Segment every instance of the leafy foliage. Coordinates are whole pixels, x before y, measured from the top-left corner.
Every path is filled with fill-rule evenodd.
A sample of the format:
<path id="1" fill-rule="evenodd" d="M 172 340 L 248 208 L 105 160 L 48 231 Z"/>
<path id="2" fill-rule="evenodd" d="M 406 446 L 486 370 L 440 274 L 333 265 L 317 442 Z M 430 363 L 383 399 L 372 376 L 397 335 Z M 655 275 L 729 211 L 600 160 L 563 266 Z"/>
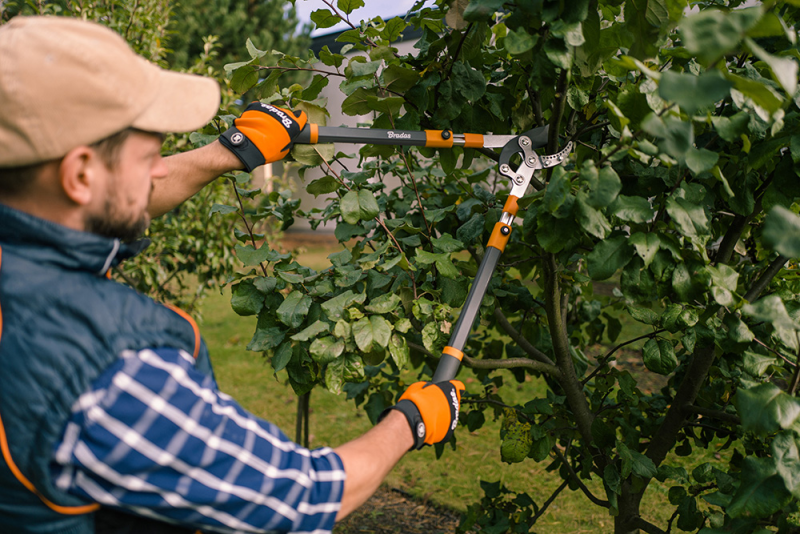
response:
<path id="1" fill-rule="evenodd" d="M 219 70 L 225 64 L 238 61 L 247 53 L 241 39 L 242 35 L 250 37 L 253 42 L 264 49 L 276 49 L 295 55 L 308 46 L 308 36 L 294 32 L 298 22 L 294 7 L 285 0 L 236 1 L 222 0 L 184 0 L 172 5 L 173 11 L 165 41 L 170 51 L 168 59 L 172 67 L 189 68 L 195 58 L 202 54 L 205 38 L 210 35 L 218 36 L 218 54 L 212 65 Z"/>
<path id="2" fill-rule="evenodd" d="M 233 250 L 236 239 L 231 225 L 219 225 L 212 216 L 223 206 L 231 203 L 236 196 L 231 185 L 232 176 L 206 187 L 203 192 L 185 202 L 174 211 L 152 221 L 147 235 L 152 241 L 142 254 L 114 269 L 114 275 L 138 290 L 160 301 L 168 302 L 200 316 L 199 304 L 208 290 L 225 284 L 234 272 Z M 0 21 L 16 15 L 53 15 L 78 17 L 105 24 L 122 35 L 135 51 L 151 61 L 166 67 L 168 23 L 173 14 L 170 3 L 165 0 L 144 0 L 134 3 L 116 0 L 105 0 L 89 3 L 66 0 L 8 3 L 0 14 Z M 227 116 L 208 128 L 207 134 L 169 135 L 161 152 L 168 155 L 187 150 L 216 138 L 216 132 L 232 119 Z M 218 54 L 217 39 L 213 36 L 205 41 L 187 70 L 194 73 L 215 76 L 225 84 L 220 72 L 211 66 Z M 228 107 L 233 93 L 226 89 L 223 93 L 223 106 Z"/>
<path id="3" fill-rule="evenodd" d="M 550 124 L 547 154 L 572 139 L 578 143 L 568 166 L 544 173 L 521 204 L 520 218 L 483 303 L 464 361 L 486 386 L 466 397 L 462 424 L 472 431 L 483 425 L 488 410 L 505 421 L 499 444 L 505 462 L 549 461 L 565 480 L 554 496 L 566 487 L 582 490 L 593 504 L 609 509 L 617 532 L 672 530 L 731 532 L 772 525 L 788 533 L 797 518 L 798 355 L 797 256 L 799 130 L 796 31 L 798 8 L 790 1 L 741 8 L 738 2 L 700 2 L 693 13 L 679 0 L 546 2 L 478 0 L 418 2 L 406 19 L 364 21 L 339 35 L 344 50 L 303 57 L 251 50 L 251 61 L 227 67 L 236 90 L 254 90 L 261 99 L 309 111 L 313 122 L 324 124 L 329 114 L 318 90 L 336 80 L 345 96 L 342 113 L 370 117 L 372 127 L 508 134 Z M 257 305 L 237 308 L 259 318 L 251 348 L 268 352 L 276 369 L 285 368 L 298 394 L 319 386 L 347 393 L 374 418 L 400 391 L 399 371 L 413 367 L 428 376 L 447 340 L 510 186 L 497 179 L 491 151 L 363 146 L 352 163 L 325 146 L 297 147 L 293 156 L 304 165 L 322 167 L 327 176 L 307 184 L 308 192 L 328 199 L 324 208 L 296 212 L 314 225 L 332 220 L 345 250 L 330 257 L 333 266 L 318 273 L 264 246 L 261 268 L 241 277 L 242 299 L 264 280 Z M 471 507 L 461 528 L 526 532 L 549 505 L 496 484 L 483 484 L 487 498 Z M 642 391 L 635 376 L 613 364 L 620 348 L 638 340 L 620 340 L 621 322 L 641 324 L 642 361 L 649 371 L 669 378 L 661 391 Z M 652 479 L 675 484 L 668 494 L 676 512 L 668 525 L 654 526 L 641 519 L 639 504 Z M 505 408 L 501 368 L 510 368 L 519 381 L 529 374 L 546 379 L 548 397 Z M 730 464 L 699 464 L 689 473 L 668 458 L 721 443 L 734 450 Z M 320 28 L 348 19 L 353 2 L 331 1 L 311 17 Z M 393 43 L 413 27 L 422 31 L 414 54 L 401 55 Z M 281 76 L 299 69 L 315 71 L 308 86 L 281 85 Z M 593 495 L 582 480 L 601 479 L 606 495 Z M 617 285 L 611 298 L 596 293 L 598 282 Z M 401 186 L 389 191 L 381 178 L 398 176 Z M 597 343 L 618 343 L 617 347 L 598 357 Z"/>

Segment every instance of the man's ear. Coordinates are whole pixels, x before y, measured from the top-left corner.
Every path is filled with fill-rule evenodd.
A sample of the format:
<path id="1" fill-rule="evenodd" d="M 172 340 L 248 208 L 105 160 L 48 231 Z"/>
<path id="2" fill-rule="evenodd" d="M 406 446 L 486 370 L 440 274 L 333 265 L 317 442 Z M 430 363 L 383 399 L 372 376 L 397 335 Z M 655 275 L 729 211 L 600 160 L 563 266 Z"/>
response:
<path id="1" fill-rule="evenodd" d="M 74 203 L 82 206 L 90 203 L 98 187 L 99 171 L 98 165 L 103 165 L 95 151 L 87 146 L 80 146 L 71 150 L 61 161 L 59 168 L 59 182 L 66 196 Z"/>

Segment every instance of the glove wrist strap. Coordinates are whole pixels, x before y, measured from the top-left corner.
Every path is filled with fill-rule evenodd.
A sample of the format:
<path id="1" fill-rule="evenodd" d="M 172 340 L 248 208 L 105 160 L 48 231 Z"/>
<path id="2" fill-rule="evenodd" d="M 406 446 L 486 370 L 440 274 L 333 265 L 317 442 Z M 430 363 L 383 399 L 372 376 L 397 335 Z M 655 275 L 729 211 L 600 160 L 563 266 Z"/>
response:
<path id="1" fill-rule="evenodd" d="M 400 400 L 397 404 L 387 409 L 379 416 L 378 421 L 382 420 L 391 410 L 396 410 L 400 412 L 405 416 L 408 423 L 414 440 L 414 444 L 410 450 L 419 450 L 425 445 L 426 429 L 419 410 L 413 402 L 409 400 Z"/>
<path id="2" fill-rule="evenodd" d="M 219 138 L 220 143 L 234 154 L 243 164 L 247 172 L 251 172 L 256 168 L 267 163 L 260 150 L 238 128 L 234 126 L 225 131 Z"/>

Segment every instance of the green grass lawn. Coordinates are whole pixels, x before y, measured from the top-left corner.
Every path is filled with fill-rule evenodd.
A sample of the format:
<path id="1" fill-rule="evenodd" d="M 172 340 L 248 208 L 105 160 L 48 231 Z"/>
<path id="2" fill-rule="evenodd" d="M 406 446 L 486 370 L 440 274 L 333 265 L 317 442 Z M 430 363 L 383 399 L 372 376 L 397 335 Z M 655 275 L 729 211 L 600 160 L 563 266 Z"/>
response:
<path id="1" fill-rule="evenodd" d="M 447 447 L 443 457 L 437 462 L 433 448 L 406 454 L 385 482 L 421 498 L 462 511 L 482 497 L 479 481 L 501 481 L 513 491 L 527 492 L 541 505 L 562 482 L 558 474 L 544 471 L 549 462 L 536 463 L 529 459 L 514 465 L 502 463 L 500 457 L 499 422 L 488 422 L 483 428 L 470 434 L 464 427 L 457 430 L 458 449 L 454 451 Z M 295 436 L 296 396 L 281 374 L 276 377 L 266 359 L 245 349 L 255 328 L 255 317 L 239 317 L 230 308 L 230 291 L 221 294 L 212 294 L 204 305 L 202 331 L 209 347 L 220 388 L 238 400 L 247 410 L 276 424 L 291 437 Z M 318 388 L 311 393 L 310 444 L 312 448 L 327 446 L 334 447 L 358 436 L 371 427 L 367 416 L 342 394 L 340 397 Z M 612 532 L 613 520 L 604 510 L 590 503 L 580 491 L 564 490 L 537 524 L 536 531 L 551 533 Z M 653 482 L 641 510 L 644 518 L 664 527 L 674 509 L 667 501 L 668 486 Z M 506 388 L 516 388 L 508 395 L 522 400 L 544 395 L 544 385 L 534 378 L 519 385 L 509 375 Z M 329 250 L 308 251 L 299 261 L 307 265 L 323 266 Z M 689 471 L 696 465 L 714 458 L 712 450 L 702 458 L 678 459 Z M 598 497 L 605 499 L 602 483 L 597 480 L 586 483 Z M 471 388 L 478 385 L 466 368 L 459 377 Z"/>

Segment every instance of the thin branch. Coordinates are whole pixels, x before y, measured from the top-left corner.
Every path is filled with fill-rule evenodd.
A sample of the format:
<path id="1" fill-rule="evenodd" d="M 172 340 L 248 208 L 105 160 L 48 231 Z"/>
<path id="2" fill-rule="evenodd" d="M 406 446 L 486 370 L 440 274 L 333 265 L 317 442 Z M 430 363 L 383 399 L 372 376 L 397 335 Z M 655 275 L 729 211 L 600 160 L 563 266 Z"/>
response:
<path id="1" fill-rule="evenodd" d="M 785 356 L 778 351 L 770 347 L 763 342 L 757 338 L 754 338 L 754 341 L 786 362 L 789 366 L 793 367 L 798 368 L 798 365 L 790 360 L 787 356 Z"/>
<path id="2" fill-rule="evenodd" d="M 800 383 L 800 350 L 798 350 L 796 357 L 797 366 L 795 369 L 791 382 L 789 393 L 792 396 L 794 396 Z M 795 331 L 795 335 L 799 342 L 800 338 Z"/>
<path id="3" fill-rule="evenodd" d="M 452 57 L 452 60 L 448 68 L 447 74 L 443 79 L 449 79 L 452 74 L 452 71 L 457 59 L 460 54 L 466 39 L 473 27 L 475 23 L 473 22 L 468 25 L 468 26 L 464 32 L 454 53 Z"/>
<path id="4" fill-rule="evenodd" d="M 686 413 L 699 415 L 710 418 L 737 425 L 741 424 L 741 420 L 738 416 L 719 410 L 704 408 L 694 405 L 686 405 L 681 409 Z"/>
<path id="5" fill-rule="evenodd" d="M 580 479 L 574 469 L 558 448 L 553 447 L 553 451 L 568 471 L 573 480 L 590 501 L 596 505 L 606 508 L 610 508 L 610 502 L 600 499 L 591 493 L 589 489 Z"/>
<path id="6" fill-rule="evenodd" d="M 525 358 L 491 359 L 477 359 L 464 355 L 462 362 L 464 366 L 475 369 L 495 370 L 500 369 L 527 368 L 533 371 L 545 373 L 560 380 L 561 374 L 560 370 L 556 366 L 550 365 L 537 361 Z M 427 356 L 438 360 L 441 356 L 428 351 L 425 347 L 412 342 L 408 342 L 409 347 Z"/>
<path id="7" fill-rule="evenodd" d="M 555 364 L 549 357 L 534 346 L 512 326 L 499 306 L 494 309 L 494 315 L 499 325 L 512 339 L 521 348 L 532 357 L 541 362 L 555 367 Z"/>
<path id="8" fill-rule="evenodd" d="M 769 285 L 774 277 L 783 267 L 788 260 L 788 258 L 782 255 L 778 255 L 763 272 L 759 278 L 747 292 L 743 298 L 749 302 L 752 302 L 757 299 L 760 295 Z"/>
<path id="9" fill-rule="evenodd" d="M 241 197 L 236 186 L 235 180 L 231 179 L 231 182 L 234 188 L 234 190 L 239 206 L 239 214 L 244 223 L 245 227 L 253 245 L 254 249 L 258 249 L 254 236 L 253 230 L 249 222 L 245 216 L 245 211 Z M 265 277 L 268 276 L 267 270 L 262 261 L 258 263 Z"/>
<path id="10" fill-rule="evenodd" d="M 637 337 L 622 343 L 616 346 L 600 359 L 597 366 L 581 383 L 584 385 L 594 377 L 603 367 L 615 352 L 625 346 L 646 338 L 651 338 L 667 330 L 663 329 L 660 329 L 651 333 L 640 336 Z"/>
<path id="11" fill-rule="evenodd" d="M 533 526 L 538 520 L 545 512 L 552 503 L 558 496 L 568 485 L 569 481 L 564 480 L 561 485 L 557 488 L 545 502 L 539 510 L 531 519 L 528 523 L 529 530 Z"/>
<path id="12" fill-rule="evenodd" d="M 409 263 L 404 251 L 394 235 L 386 225 L 382 217 L 379 215 L 373 218 L 381 227 L 385 232 L 394 245 L 407 262 L 405 263 Z M 325 164 L 328 170 L 334 178 L 346 188 L 352 192 L 352 189 L 336 172 L 326 160 L 315 146 L 314 148 L 320 158 Z M 418 292 L 416 284 L 416 280 L 412 270 L 408 272 L 411 279 L 414 298 L 418 298 Z"/>

